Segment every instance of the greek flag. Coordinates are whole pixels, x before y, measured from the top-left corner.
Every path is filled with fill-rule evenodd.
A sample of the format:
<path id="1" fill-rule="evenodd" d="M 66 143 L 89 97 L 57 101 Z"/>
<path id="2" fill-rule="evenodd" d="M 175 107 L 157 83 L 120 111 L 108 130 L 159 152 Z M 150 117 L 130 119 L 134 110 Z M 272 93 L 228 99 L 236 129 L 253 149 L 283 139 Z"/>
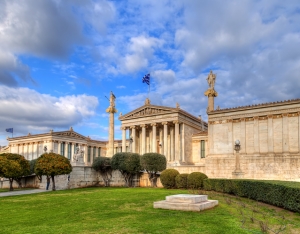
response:
<path id="1" fill-rule="evenodd" d="M 142 80 L 142 82 L 147 84 L 150 85 L 150 74 L 148 74 L 144 76 Z"/>
<path id="2" fill-rule="evenodd" d="M 6 131 L 7 132 L 13 133 L 13 128 L 7 128 Z"/>

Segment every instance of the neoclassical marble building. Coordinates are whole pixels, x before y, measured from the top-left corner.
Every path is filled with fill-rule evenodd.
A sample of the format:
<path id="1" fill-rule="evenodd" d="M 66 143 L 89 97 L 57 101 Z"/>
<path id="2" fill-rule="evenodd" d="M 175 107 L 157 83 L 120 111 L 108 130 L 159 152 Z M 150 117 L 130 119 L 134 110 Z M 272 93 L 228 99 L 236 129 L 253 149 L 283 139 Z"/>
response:
<path id="1" fill-rule="evenodd" d="M 114 104 L 115 96 L 111 93 L 110 105 L 107 111 L 110 115 L 110 132 L 109 141 L 97 141 L 74 132 L 72 128 L 68 131 L 56 132 L 50 131 L 49 133 L 9 138 L 9 146 L 6 150 L 24 155 L 28 159 L 34 159 L 43 152 L 43 147 L 47 146 L 49 150 L 62 154 L 70 159 L 77 146 L 83 151 L 85 165 L 89 166 L 98 155 L 111 157 L 115 152 L 135 152 L 141 154 L 149 152 L 157 152 L 166 156 L 169 168 L 174 168 L 183 173 L 198 171 L 204 172 L 211 178 L 237 178 L 291 180 L 300 181 L 300 99 L 224 109 L 214 108 L 214 100 L 218 95 L 215 89 L 216 75 L 210 72 L 207 79 L 209 87 L 204 93 L 208 98 L 207 114 L 208 118 L 208 123 L 181 109 L 178 103 L 175 107 L 158 106 L 151 104 L 149 98 L 145 101 L 144 105 L 124 115 L 118 116 L 121 122 L 122 140 L 115 140 L 113 136 L 114 115 L 117 111 Z M 240 150 L 234 147 L 238 139 Z"/>

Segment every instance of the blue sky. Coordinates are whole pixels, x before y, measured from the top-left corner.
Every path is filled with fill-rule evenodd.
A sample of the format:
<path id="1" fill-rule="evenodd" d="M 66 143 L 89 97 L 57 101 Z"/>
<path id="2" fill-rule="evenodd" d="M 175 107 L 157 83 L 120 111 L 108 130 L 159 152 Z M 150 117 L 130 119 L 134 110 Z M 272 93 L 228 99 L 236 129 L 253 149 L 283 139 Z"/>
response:
<path id="1" fill-rule="evenodd" d="M 112 90 L 117 97 L 116 104 L 117 109 L 124 114 L 142 105 L 148 94 L 148 86 L 141 82 L 143 75 L 151 73 L 151 87 L 150 98 L 152 104 L 175 107 L 177 101 L 183 109 L 195 115 L 201 115 L 206 119 L 207 98 L 203 94 L 207 88 L 206 78 L 211 68 L 217 75 L 216 90 L 219 94 L 214 104 L 223 108 L 296 98 L 300 98 L 300 5 L 298 1 L 237 1 L 162 0 L 158 1 L 148 0 L 109 1 L 103 0 L 51 0 L 45 1 L 27 0 L 23 1 L 11 0 L 1 0 L 0 5 L 0 145 L 7 145 L 6 137 L 12 136 L 4 130 L 13 126 L 15 136 L 53 131 L 66 130 L 72 126 L 75 131 L 95 139 L 108 139 L 108 116 L 105 111 L 109 104 L 106 98 Z M 120 123 L 117 119 L 119 112 L 116 116 L 116 138 L 120 138 Z"/>

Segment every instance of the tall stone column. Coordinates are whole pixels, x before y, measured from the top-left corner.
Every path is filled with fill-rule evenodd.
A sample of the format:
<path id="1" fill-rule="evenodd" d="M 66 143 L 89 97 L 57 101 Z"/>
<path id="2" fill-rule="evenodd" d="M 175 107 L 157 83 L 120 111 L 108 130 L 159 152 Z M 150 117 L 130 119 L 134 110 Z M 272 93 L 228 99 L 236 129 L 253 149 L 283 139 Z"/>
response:
<path id="1" fill-rule="evenodd" d="M 126 127 L 121 127 L 122 133 L 122 152 L 126 152 Z"/>
<path id="2" fill-rule="evenodd" d="M 167 137 L 168 133 L 168 122 L 164 122 L 162 123 L 164 132 L 163 133 L 163 156 L 164 154 L 167 159 L 168 151 Z"/>
<path id="3" fill-rule="evenodd" d="M 254 131 L 253 130 L 254 136 L 254 154 L 259 154 L 260 150 L 259 149 L 259 117 L 255 116 L 254 119 L 253 129 Z"/>
<path id="4" fill-rule="evenodd" d="M 180 150 L 179 146 L 180 142 L 179 135 L 179 121 L 175 121 L 173 122 L 175 125 L 175 161 L 179 161 L 180 159 Z"/>
<path id="5" fill-rule="evenodd" d="M 159 153 L 162 154 L 163 154 L 163 131 L 162 127 L 159 127 Z"/>
<path id="6" fill-rule="evenodd" d="M 207 112 L 215 110 L 214 109 L 214 97 L 217 97 L 218 93 L 215 91 L 214 87 L 215 85 L 216 75 L 212 73 L 212 71 L 211 70 L 207 78 L 207 83 L 208 81 L 209 86 L 208 90 L 203 94 L 208 97 L 208 103 Z"/>
<path id="7" fill-rule="evenodd" d="M 69 146 L 68 148 L 69 143 L 67 142 L 65 142 L 65 157 L 68 158 L 68 150 Z"/>
<path id="8" fill-rule="evenodd" d="M 171 152 L 170 153 L 170 161 L 174 161 L 175 159 L 174 155 L 175 151 L 174 140 L 174 126 L 173 126 L 171 127 L 170 128 L 170 146 L 171 144 L 170 149 Z"/>
<path id="9" fill-rule="evenodd" d="M 61 142 L 59 141 L 57 142 L 58 146 L 58 152 L 56 153 L 61 154 Z"/>
<path id="10" fill-rule="evenodd" d="M 267 116 L 268 118 L 268 142 L 267 140 L 268 144 L 268 153 L 270 154 L 274 154 L 274 145 L 273 138 L 274 140 L 273 129 L 273 115 L 269 115 Z"/>
<path id="11" fill-rule="evenodd" d="M 108 157 L 112 157 L 114 154 L 114 113 L 117 113 L 117 111 L 115 107 L 115 99 L 116 99 L 115 95 L 111 92 L 110 97 L 110 105 L 106 110 L 106 112 L 110 114 L 109 119 L 109 133 L 108 150 L 107 155 Z"/>
<path id="12" fill-rule="evenodd" d="M 134 126 L 129 127 L 131 128 L 131 135 L 133 142 L 132 140 L 131 147 L 131 152 L 134 153 L 136 152 L 136 127 Z"/>
<path id="13" fill-rule="evenodd" d="M 285 113 L 283 114 L 282 115 L 282 134 L 283 138 L 282 142 L 283 146 L 283 153 L 288 153 L 289 151 L 289 141 L 288 137 L 289 139 L 288 124 L 288 115 L 289 114 Z"/>
<path id="14" fill-rule="evenodd" d="M 141 153 L 142 155 L 145 154 L 146 150 L 146 125 L 144 124 L 139 126 L 142 128 L 141 146 Z"/>
<path id="15" fill-rule="evenodd" d="M 84 161 L 87 166 L 88 161 L 87 158 L 88 160 L 87 154 L 88 156 L 88 148 L 86 144 L 83 145 L 84 149 Z"/>
<path id="16" fill-rule="evenodd" d="M 156 134 L 157 136 L 156 132 L 156 128 L 157 124 L 155 123 L 153 123 L 151 124 L 152 128 L 152 152 L 156 152 L 157 154 L 157 147 Z"/>

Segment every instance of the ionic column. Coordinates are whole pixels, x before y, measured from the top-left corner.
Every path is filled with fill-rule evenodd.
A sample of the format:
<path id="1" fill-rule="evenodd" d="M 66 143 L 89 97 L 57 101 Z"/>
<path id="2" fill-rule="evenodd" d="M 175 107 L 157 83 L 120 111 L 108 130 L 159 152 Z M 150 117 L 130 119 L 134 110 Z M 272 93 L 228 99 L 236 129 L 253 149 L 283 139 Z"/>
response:
<path id="1" fill-rule="evenodd" d="M 288 128 L 288 115 L 289 114 L 285 113 L 281 115 L 283 116 L 282 119 L 282 134 L 283 138 L 282 141 L 283 147 L 282 147 L 283 149 L 283 153 L 287 153 L 289 152 L 289 148 L 288 133 L 289 135 Z"/>
<path id="2" fill-rule="evenodd" d="M 174 127 L 172 127 L 174 126 L 170 127 L 170 142 L 171 140 L 170 145 L 171 145 L 170 148 L 171 152 L 170 153 L 170 161 L 174 161 L 175 160 L 174 153 L 175 149 L 174 146 L 175 148 L 174 143 Z"/>
<path id="3" fill-rule="evenodd" d="M 132 136 L 131 135 L 133 142 L 132 140 L 131 147 L 131 152 L 134 153 L 136 152 L 136 127 L 134 126 L 129 127 L 131 128 Z"/>
<path id="4" fill-rule="evenodd" d="M 65 144 L 65 157 L 68 158 L 68 147 L 69 143 L 67 142 L 65 142 L 64 146 Z"/>
<path id="5" fill-rule="evenodd" d="M 260 150 L 259 149 L 259 117 L 255 116 L 257 117 L 252 117 L 254 118 L 253 131 L 254 135 L 253 133 L 254 137 L 254 154 L 259 154 Z"/>
<path id="6" fill-rule="evenodd" d="M 126 127 L 121 127 L 122 133 L 122 152 L 126 152 Z"/>
<path id="7" fill-rule="evenodd" d="M 88 149 L 86 144 L 85 144 L 83 145 L 82 145 L 84 149 L 84 161 L 86 165 L 88 163 L 87 158 L 88 153 Z"/>
<path id="8" fill-rule="evenodd" d="M 273 115 L 269 115 L 267 116 L 268 118 L 268 142 L 267 140 L 268 144 L 268 152 L 269 154 L 273 154 L 274 152 L 274 147 L 273 138 L 274 140 L 273 133 Z"/>
<path id="9" fill-rule="evenodd" d="M 159 153 L 157 152 L 157 148 L 156 133 L 156 128 L 157 124 L 155 123 L 153 123 L 151 124 L 152 128 L 152 152 L 154 152 Z"/>
<path id="10" fill-rule="evenodd" d="M 179 161 L 180 160 L 179 156 L 180 158 L 179 152 L 180 154 L 179 142 L 180 144 L 179 133 L 179 121 L 175 121 L 173 122 L 175 125 L 175 161 Z"/>
<path id="11" fill-rule="evenodd" d="M 168 149 L 167 151 L 168 147 L 167 141 L 168 125 L 167 126 L 168 122 L 162 122 L 163 127 L 164 125 L 163 129 L 164 127 L 163 140 L 164 138 L 163 143 L 163 156 L 164 154 L 167 159 L 168 151 L 167 153 Z"/>
<path id="12" fill-rule="evenodd" d="M 142 128 L 142 132 L 141 147 L 141 153 L 142 155 L 145 154 L 146 150 L 146 125 L 144 124 L 139 126 Z"/>
<path id="13" fill-rule="evenodd" d="M 61 154 L 61 142 L 59 141 L 57 142 L 58 146 L 58 152 L 56 153 Z"/>

